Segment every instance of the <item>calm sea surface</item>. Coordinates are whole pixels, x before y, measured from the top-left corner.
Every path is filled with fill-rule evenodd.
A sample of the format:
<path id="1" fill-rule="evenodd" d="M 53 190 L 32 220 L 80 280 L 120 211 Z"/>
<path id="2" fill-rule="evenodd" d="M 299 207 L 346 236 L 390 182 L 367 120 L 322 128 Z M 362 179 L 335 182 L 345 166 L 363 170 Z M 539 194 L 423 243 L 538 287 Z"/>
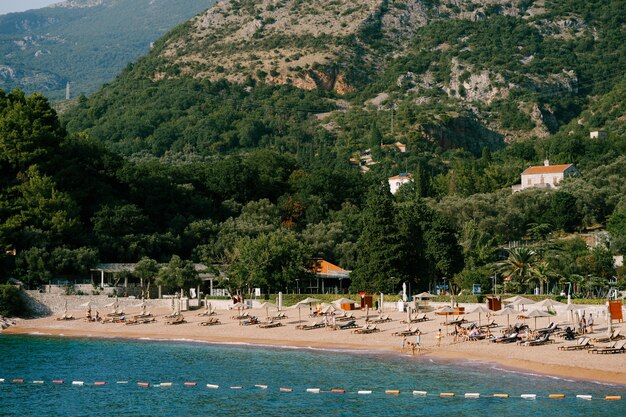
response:
<path id="1" fill-rule="evenodd" d="M 216 345 L 188 342 L 131 341 L 53 337 L 0 335 L 0 377 L 6 380 L 0 384 L 0 416 L 286 416 L 475 416 L 482 414 L 504 416 L 626 416 L 626 387 L 573 381 L 511 372 L 486 364 L 463 365 L 379 354 Z M 516 398 L 503 399 L 483 398 L 471 400 L 463 398 L 465 392 L 477 392 L 482 394 L 507 393 Z M 306 388 L 345 389 L 346 393 L 307 394 Z M 611 402 L 601 399 L 606 395 L 623 395 L 625 400 Z M 425 397 L 412 396 L 412 390 L 424 390 L 435 395 Z M 549 393 L 563 393 L 567 397 L 562 400 L 546 399 Z M 576 394 L 594 395 L 592 402 L 576 399 Z M 537 401 L 522 400 L 520 394 L 537 394 Z M 455 392 L 455 398 L 438 398 L 439 392 Z M 383 392 L 388 389 L 401 390 L 400 395 L 388 395 Z M 357 390 L 372 390 L 372 395 L 356 395 Z M 151 383 L 149 388 L 138 387 L 139 381 Z M 153 386 L 163 382 L 175 383 L 170 387 Z M 85 386 L 73 386 L 71 381 L 85 381 Z M 107 381 L 107 386 L 93 386 L 95 381 Z M 218 390 L 207 389 L 206 384 L 220 385 Z M 292 388 L 294 392 L 279 392 L 280 387 Z M 10 382 L 15 378 L 24 378 L 24 384 Z M 63 385 L 52 384 L 53 379 L 65 380 Z M 197 382 L 197 386 L 183 386 L 186 381 Z M 264 391 L 254 384 L 269 385 Z M 43 385 L 31 383 L 43 379 Z M 230 389 L 239 385 L 243 389 Z"/>

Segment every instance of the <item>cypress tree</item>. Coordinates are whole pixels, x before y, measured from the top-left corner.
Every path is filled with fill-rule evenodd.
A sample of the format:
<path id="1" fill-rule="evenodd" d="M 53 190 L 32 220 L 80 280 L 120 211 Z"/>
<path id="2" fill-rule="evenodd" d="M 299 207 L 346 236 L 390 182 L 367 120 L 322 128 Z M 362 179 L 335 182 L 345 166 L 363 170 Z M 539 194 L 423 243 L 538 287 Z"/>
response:
<path id="1" fill-rule="evenodd" d="M 357 258 L 356 265 L 352 273 L 352 289 L 358 291 L 366 291 L 371 292 L 375 291 L 392 292 L 396 284 L 403 278 L 401 266 L 403 255 L 399 234 L 394 219 L 394 209 L 392 197 L 387 183 L 384 182 L 370 190 L 362 217 L 363 230 L 357 244 Z"/>

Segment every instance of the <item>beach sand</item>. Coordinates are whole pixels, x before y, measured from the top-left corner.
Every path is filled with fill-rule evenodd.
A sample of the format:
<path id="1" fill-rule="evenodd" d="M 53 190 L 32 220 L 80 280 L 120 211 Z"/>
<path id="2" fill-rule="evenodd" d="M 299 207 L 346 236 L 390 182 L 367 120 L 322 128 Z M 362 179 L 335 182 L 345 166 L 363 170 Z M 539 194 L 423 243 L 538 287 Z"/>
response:
<path id="1" fill-rule="evenodd" d="M 202 326 L 198 324 L 208 318 L 197 315 L 204 310 L 183 312 L 187 323 L 178 325 L 166 325 L 164 316 L 170 311 L 151 309 L 158 322 L 140 325 L 108 324 L 88 322 L 81 319 L 65 321 L 59 321 L 53 316 L 18 321 L 16 325 L 4 330 L 4 334 L 35 334 L 77 337 L 183 339 L 222 343 L 245 343 L 259 345 L 308 347 L 315 348 L 392 352 L 406 356 L 407 360 L 414 360 L 411 352 L 401 352 L 402 337 L 392 336 L 393 332 L 404 330 L 407 325 L 400 322 L 406 318 L 406 313 L 388 312 L 393 321 L 376 325 L 381 332 L 369 334 L 355 334 L 350 330 L 334 330 L 322 328 L 307 331 L 296 329 L 298 323 L 298 309 L 285 309 L 288 318 L 281 321 L 282 327 L 263 329 L 255 325 L 245 326 L 231 317 L 238 314 L 237 310 L 218 310 L 216 316 L 222 324 L 211 326 Z M 454 343 L 454 336 L 446 336 L 445 317 L 427 313 L 428 321 L 414 324 L 422 333 L 421 340 L 422 352 L 415 352 L 415 357 L 430 357 L 441 361 L 489 363 L 496 364 L 506 369 L 573 379 L 585 380 L 626 385 L 626 353 L 609 355 L 590 354 L 586 351 L 559 351 L 558 346 L 575 343 L 555 336 L 555 343 L 541 346 L 528 347 L 515 344 L 496 344 L 486 341 L 462 341 Z M 568 320 L 566 316 L 538 319 L 538 327 L 546 326 L 550 320 L 562 323 Z M 600 337 L 606 333 L 606 322 L 596 326 L 590 337 Z M 265 310 L 253 309 L 246 311 L 264 321 Z M 364 325 L 365 311 L 353 311 L 359 325 Z M 301 309 L 302 324 L 315 320 L 308 317 L 309 309 Z M 478 314 L 469 314 L 464 317 L 469 321 L 478 321 Z M 73 316 L 80 318 L 85 316 L 85 311 L 70 311 Z M 436 337 L 439 328 L 444 336 L 438 348 Z M 495 317 L 497 323 L 506 325 L 506 317 Z M 493 334 L 500 335 L 503 325 L 492 329 Z M 138 309 L 125 311 L 129 317 L 139 313 Z M 415 336 L 410 336 L 406 341 L 415 342 Z M 532 329 L 535 323 L 531 318 L 528 322 Z M 488 372 L 498 372 L 491 365 Z M 625 325 L 614 323 L 614 329 Z M 517 319 L 511 315 L 511 324 Z"/>

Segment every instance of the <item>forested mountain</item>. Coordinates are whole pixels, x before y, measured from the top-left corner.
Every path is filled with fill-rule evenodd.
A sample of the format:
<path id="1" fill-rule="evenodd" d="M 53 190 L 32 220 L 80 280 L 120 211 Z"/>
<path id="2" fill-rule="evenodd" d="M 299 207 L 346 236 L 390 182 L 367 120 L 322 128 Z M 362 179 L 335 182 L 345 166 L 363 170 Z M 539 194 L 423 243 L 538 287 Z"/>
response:
<path id="1" fill-rule="evenodd" d="M 321 257 L 353 271 L 354 289 L 396 291 L 401 281 L 412 282 L 414 288 L 427 289 L 446 277 L 464 289 L 481 282 L 485 291 L 492 290 L 492 275 L 515 277 L 508 290 L 524 290 L 538 283 L 552 291 L 563 281 L 576 282 L 575 291 L 590 293 L 605 287 L 616 273 L 626 285 L 626 271 L 614 269 L 611 255 L 626 252 L 626 166 L 624 48 L 626 12 L 619 1 L 469 1 L 410 0 L 354 2 L 226 0 L 162 37 L 149 54 L 126 67 L 114 81 L 79 102 L 58 121 L 41 97 L 14 92 L 2 97 L 0 165 L 3 170 L 0 243 L 18 255 L 2 259 L 14 275 L 33 283 L 64 274 L 79 274 L 90 261 L 134 262 L 145 256 L 164 262 L 175 256 L 219 266 L 229 273 L 234 288 L 285 288 L 306 274 L 305 261 Z M 583 175 L 565 180 L 558 189 L 534 189 L 512 194 L 510 186 L 519 182 L 521 171 L 546 159 L 554 163 L 574 163 Z M 576 233 L 607 227 L 606 243 L 591 251 Z M 391 196 L 386 178 L 404 171 L 412 173 L 413 181 Z M 501 249 L 510 241 L 526 242 L 526 253 Z M 608 137 L 590 139 L 591 130 L 606 129 Z M 405 142 L 407 153 L 386 145 Z M 524 270 L 513 269 L 525 255 Z"/>
<path id="2" fill-rule="evenodd" d="M 93 92 L 103 84 L 112 80 L 125 65 L 149 51 L 151 42 L 156 40 L 172 28 L 212 5 L 215 0 L 71 0 L 45 8 L 0 16 L 0 88 L 8 90 L 18 87 L 27 92 L 39 91 L 54 99 L 64 98 L 66 83 L 70 81 L 71 91 L 76 94 Z"/>

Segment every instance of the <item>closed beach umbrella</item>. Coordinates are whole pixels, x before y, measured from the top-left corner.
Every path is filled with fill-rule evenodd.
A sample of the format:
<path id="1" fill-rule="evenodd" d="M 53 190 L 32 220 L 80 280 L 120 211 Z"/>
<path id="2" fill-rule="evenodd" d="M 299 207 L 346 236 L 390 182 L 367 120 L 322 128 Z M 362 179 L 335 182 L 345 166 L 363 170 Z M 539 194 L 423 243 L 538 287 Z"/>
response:
<path id="1" fill-rule="evenodd" d="M 495 314 L 499 316 L 503 316 L 506 315 L 507 317 L 507 327 L 510 327 L 510 318 L 509 316 L 513 314 L 517 314 L 515 310 L 509 306 L 506 306 L 506 307 L 502 309 L 495 313 Z"/>
<path id="2" fill-rule="evenodd" d="M 582 308 L 575 304 L 567 304 L 567 306 L 565 309 L 565 311 L 569 312 L 569 316 L 570 322 L 573 322 L 573 312 L 581 309 Z"/>
<path id="3" fill-rule="evenodd" d="M 481 304 L 482 305 L 478 305 L 474 310 L 472 310 L 470 314 L 477 313 L 478 313 L 479 317 L 479 326 L 481 326 L 481 314 L 487 314 L 492 313 L 492 310 L 488 309 L 488 308 Z"/>

